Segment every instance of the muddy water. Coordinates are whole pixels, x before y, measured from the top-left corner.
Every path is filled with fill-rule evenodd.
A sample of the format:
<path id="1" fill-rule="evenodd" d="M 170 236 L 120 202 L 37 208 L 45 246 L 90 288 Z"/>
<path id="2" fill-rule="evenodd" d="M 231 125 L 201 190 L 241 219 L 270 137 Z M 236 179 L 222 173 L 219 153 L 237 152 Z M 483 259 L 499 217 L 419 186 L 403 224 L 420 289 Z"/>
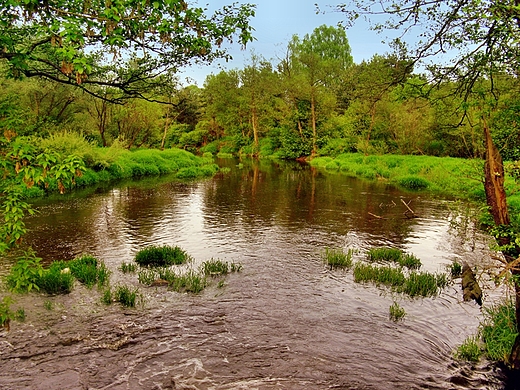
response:
<path id="1" fill-rule="evenodd" d="M 23 307 L 27 314 L 26 322 L 12 322 L 11 331 L 0 333 L 0 389 L 467 389 L 499 389 L 513 386 L 499 367 L 485 361 L 473 366 L 453 360 L 453 349 L 476 330 L 482 313 L 474 302 L 464 302 L 457 281 L 435 298 L 411 299 L 374 285 L 354 283 L 351 272 L 326 269 L 319 255 L 327 247 L 354 248 L 356 261 L 362 261 L 365 250 L 376 245 L 391 245 L 415 254 L 429 272 L 442 272 L 455 258 L 480 267 L 491 264 L 486 239 L 464 222 L 467 209 L 445 200 L 401 192 L 380 183 L 370 183 L 341 176 L 327 175 L 300 165 L 244 162 L 238 168 L 235 161 L 220 161 L 232 171 L 203 182 L 185 183 L 149 180 L 38 203 L 39 214 L 27 220 L 31 231 L 27 240 L 45 260 L 68 259 L 87 251 L 105 262 L 113 272 L 110 283 L 138 285 L 145 302 L 138 309 L 123 309 L 117 305 L 105 306 L 99 302 L 100 292 L 77 285 L 71 295 L 51 297 L 37 295 L 17 296 L 15 307 Z M 215 280 L 199 295 L 179 294 L 162 287 L 139 286 L 136 275 L 125 275 L 116 269 L 123 262 L 130 262 L 138 249 L 151 244 L 179 245 L 194 257 L 193 267 L 211 258 L 242 263 L 243 271 L 225 277 L 223 288 Z M 407 312 L 405 319 L 397 324 L 389 319 L 389 306 L 396 300 Z M 503 292 L 487 284 L 485 304 L 498 300 Z M 420 218 L 406 218 L 402 198 Z M 458 230 L 451 229 L 450 220 L 460 221 Z"/>

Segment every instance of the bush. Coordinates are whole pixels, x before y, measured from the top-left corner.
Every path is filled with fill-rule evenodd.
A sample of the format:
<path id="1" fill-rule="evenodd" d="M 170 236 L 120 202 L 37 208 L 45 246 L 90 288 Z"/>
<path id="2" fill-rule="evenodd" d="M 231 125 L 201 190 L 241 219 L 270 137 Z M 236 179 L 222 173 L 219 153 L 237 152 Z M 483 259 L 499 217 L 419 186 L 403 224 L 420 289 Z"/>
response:
<path id="1" fill-rule="evenodd" d="M 39 290 L 39 287 L 37 283 L 38 279 L 43 275 L 43 268 L 40 263 L 41 259 L 36 256 L 33 250 L 25 251 L 23 256 L 21 256 L 12 268 L 6 278 L 8 288 L 12 291 L 20 293 L 29 292 L 33 289 Z"/>
<path id="2" fill-rule="evenodd" d="M 135 260 L 140 266 L 155 267 L 161 267 L 186 263 L 188 261 L 192 259 L 185 251 L 178 247 L 164 246 L 150 246 L 140 250 L 135 256 Z"/>

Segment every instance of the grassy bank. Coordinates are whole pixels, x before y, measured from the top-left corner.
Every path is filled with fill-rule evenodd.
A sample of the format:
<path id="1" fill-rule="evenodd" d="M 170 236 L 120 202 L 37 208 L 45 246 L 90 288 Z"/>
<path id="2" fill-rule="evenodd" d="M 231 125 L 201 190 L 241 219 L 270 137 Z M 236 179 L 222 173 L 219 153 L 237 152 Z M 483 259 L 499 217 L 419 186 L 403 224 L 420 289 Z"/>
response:
<path id="1" fill-rule="evenodd" d="M 61 146 L 66 140 L 61 140 L 58 144 L 52 143 L 46 147 L 63 155 L 74 154 L 80 157 L 85 165 L 85 169 L 73 182 L 63 183 L 67 190 L 86 187 L 105 182 L 169 174 L 179 179 L 187 180 L 213 176 L 219 169 L 217 165 L 213 163 L 213 159 L 208 157 L 198 157 L 189 152 L 177 148 L 163 150 L 153 149 L 140 149 L 131 151 L 115 146 L 108 148 L 95 147 L 84 141 L 78 141 L 76 137 L 67 137 L 77 142 L 71 142 L 71 146 L 66 148 Z M 28 190 L 28 197 L 40 196 L 46 193 L 59 191 L 56 180 L 50 179 L 46 186 L 34 187 Z"/>

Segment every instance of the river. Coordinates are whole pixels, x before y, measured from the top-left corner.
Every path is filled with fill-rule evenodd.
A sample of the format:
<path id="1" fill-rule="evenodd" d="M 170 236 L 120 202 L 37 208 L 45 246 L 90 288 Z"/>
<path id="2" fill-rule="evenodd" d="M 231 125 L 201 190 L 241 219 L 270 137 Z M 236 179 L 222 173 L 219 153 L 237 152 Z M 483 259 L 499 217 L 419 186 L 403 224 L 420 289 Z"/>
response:
<path id="1" fill-rule="evenodd" d="M 444 272 L 455 259 L 483 269 L 494 264 L 488 252 L 488 239 L 473 228 L 467 217 L 471 209 L 454 201 L 416 193 L 406 193 L 380 182 L 369 182 L 340 175 L 327 174 L 296 163 L 220 160 L 230 171 L 207 180 L 187 183 L 157 178 L 93 189 L 35 202 L 39 213 L 26 219 L 30 232 L 25 239 L 45 261 L 71 259 L 82 253 L 94 254 L 112 270 L 111 285 L 136 285 L 144 298 L 143 305 L 133 309 L 100 303 L 100 291 L 77 285 L 70 295 L 49 297 L 39 294 L 17 295 L 15 307 L 23 307 L 27 317 L 24 322 L 12 322 L 10 332 L 0 332 L 0 389 L 470 389 L 503 389 L 516 387 L 500 366 L 484 361 L 474 365 L 453 359 L 454 348 L 477 331 L 482 309 L 474 302 L 463 302 L 459 278 L 434 298 L 409 298 L 379 286 L 355 283 L 351 271 L 327 269 L 321 257 L 325 248 L 355 249 L 354 260 L 362 262 L 368 249 L 375 246 L 394 246 L 421 258 L 423 271 Z M 242 264 L 242 271 L 226 276 L 223 286 L 212 283 L 197 295 L 170 291 L 165 287 L 146 287 L 138 283 L 136 274 L 123 274 L 118 268 L 122 262 L 131 262 L 138 249 L 151 245 L 178 245 L 194 258 L 192 267 L 213 258 Z M 484 305 L 489 305 L 503 297 L 502 289 L 486 282 Z M 389 319 L 389 306 L 395 301 L 406 310 L 406 317 L 397 323 Z M 408 218 L 403 200 L 418 218 Z M 8 264 L 4 260 L 1 271 L 5 274 Z"/>

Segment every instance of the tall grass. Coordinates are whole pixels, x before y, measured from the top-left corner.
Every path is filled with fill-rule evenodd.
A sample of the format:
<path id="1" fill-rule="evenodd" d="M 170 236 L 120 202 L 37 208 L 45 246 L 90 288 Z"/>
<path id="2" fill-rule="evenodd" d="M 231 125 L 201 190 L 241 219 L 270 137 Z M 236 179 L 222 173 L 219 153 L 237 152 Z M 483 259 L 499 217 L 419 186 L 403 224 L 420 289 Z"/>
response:
<path id="1" fill-rule="evenodd" d="M 419 269 L 422 265 L 420 260 L 412 254 L 408 254 L 396 248 L 371 248 L 367 253 L 367 257 L 369 261 L 376 262 L 392 262 L 409 269 Z"/>
<path id="2" fill-rule="evenodd" d="M 354 249 L 349 249 L 346 254 L 342 249 L 332 249 L 326 248 L 322 256 L 325 263 L 331 268 L 346 268 L 348 269 L 352 267 L 353 262 L 352 258 L 354 253 Z"/>
<path id="3" fill-rule="evenodd" d="M 489 307 L 484 309 L 484 320 L 482 324 L 480 333 L 483 341 L 485 354 L 492 360 L 507 362 L 517 335 L 518 331 L 515 319 L 515 307 L 513 302 L 504 302 L 506 303 Z"/>

